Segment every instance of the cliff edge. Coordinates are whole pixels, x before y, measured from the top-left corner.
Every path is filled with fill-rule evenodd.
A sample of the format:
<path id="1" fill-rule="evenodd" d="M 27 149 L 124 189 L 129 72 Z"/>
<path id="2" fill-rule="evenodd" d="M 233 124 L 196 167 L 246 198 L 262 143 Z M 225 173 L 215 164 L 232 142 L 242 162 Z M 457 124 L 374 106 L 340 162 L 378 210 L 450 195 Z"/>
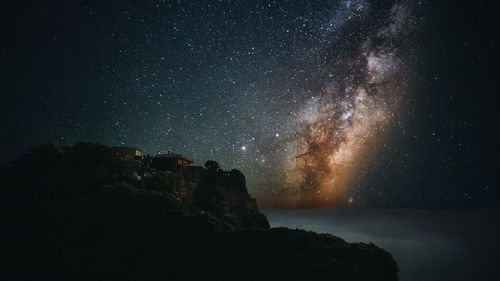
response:
<path id="1" fill-rule="evenodd" d="M 113 156 L 106 146 L 81 143 L 61 150 L 51 146 L 42 146 L 19 158 L 0 170 L 5 183 L 2 203 L 7 219 L 4 242 L 5 255 L 9 257 L 6 270 L 2 274 L 3 279 L 10 280 L 351 280 L 398 280 L 397 265 L 390 254 L 372 244 L 350 243 L 332 235 L 282 228 L 271 228 L 246 190 L 243 174 L 235 170 L 227 172 L 196 167 L 183 167 L 176 171 L 160 171 L 139 163 L 131 164 Z"/>

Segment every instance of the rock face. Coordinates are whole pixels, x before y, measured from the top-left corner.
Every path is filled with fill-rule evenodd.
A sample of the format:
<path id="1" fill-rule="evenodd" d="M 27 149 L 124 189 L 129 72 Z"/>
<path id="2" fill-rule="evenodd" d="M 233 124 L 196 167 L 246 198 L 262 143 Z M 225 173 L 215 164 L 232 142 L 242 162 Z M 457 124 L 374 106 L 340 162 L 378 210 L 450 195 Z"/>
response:
<path id="1" fill-rule="evenodd" d="M 269 228 L 269 224 L 266 218 L 259 210 L 255 199 L 251 197 L 247 191 L 245 177 L 239 170 L 234 169 L 229 172 L 208 170 L 200 183 L 193 193 L 193 200 L 194 204 L 203 210 L 213 213 L 223 220 L 238 227 L 246 227 Z"/>
<path id="2" fill-rule="evenodd" d="M 245 178 L 243 174 L 238 170 L 234 169 L 228 172 L 219 169 L 211 170 L 198 166 L 188 166 L 186 167 L 179 167 L 174 171 L 158 171 L 146 170 L 144 178 L 144 182 L 147 187 L 153 181 L 158 191 L 164 191 L 174 198 L 194 205 L 205 211 L 213 214 L 223 221 L 240 228 L 260 228 L 269 229 L 269 224 L 266 217 L 260 212 L 255 199 L 251 197 L 247 190 Z"/>

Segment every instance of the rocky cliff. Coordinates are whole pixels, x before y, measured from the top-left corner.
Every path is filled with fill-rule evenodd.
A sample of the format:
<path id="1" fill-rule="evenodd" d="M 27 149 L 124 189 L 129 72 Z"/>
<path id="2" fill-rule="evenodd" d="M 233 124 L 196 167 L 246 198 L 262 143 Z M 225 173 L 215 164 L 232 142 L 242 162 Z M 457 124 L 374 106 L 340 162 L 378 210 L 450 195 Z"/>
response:
<path id="1" fill-rule="evenodd" d="M 115 170 L 120 161 L 107 153 L 106 147 L 94 144 L 80 144 L 61 150 L 48 146 L 38 148 L 0 170 L 3 181 L 2 211 L 6 215 L 4 235 L 4 256 L 9 258 L 1 277 L 6 280 L 290 280 L 397 280 L 397 266 L 390 254 L 372 244 L 348 243 L 335 236 L 285 228 L 268 228 L 267 220 L 258 210 L 246 189 L 243 175 L 235 170 L 229 172 L 193 167 L 178 172 L 141 170 L 141 164 L 126 165 L 128 170 Z"/>
<path id="2" fill-rule="evenodd" d="M 175 199 L 190 203 L 204 211 L 212 213 L 220 219 L 232 225 L 239 227 L 254 227 L 267 229 L 270 225 L 264 215 L 260 212 L 255 199 L 251 197 L 247 190 L 245 179 L 244 175 L 239 171 L 234 169 L 229 172 L 219 170 L 211 170 L 198 166 L 189 166 L 185 167 L 180 167 L 174 171 L 159 171 L 147 170 L 141 180 L 134 183 L 149 188 L 153 187 L 158 191 L 165 192 Z"/>
<path id="3" fill-rule="evenodd" d="M 127 182 L 135 186 L 140 186 L 145 189 L 152 188 L 160 192 L 164 192 L 171 197 L 184 202 L 187 202 L 199 208 L 216 216 L 223 221 L 240 228 L 260 228 L 269 229 L 269 224 L 265 216 L 260 212 L 255 199 L 249 195 L 246 185 L 245 176 L 238 170 L 234 169 L 228 172 L 218 169 L 214 169 L 210 170 L 200 166 L 181 166 L 171 171 L 160 171 L 153 168 L 137 169 L 127 173 L 133 175 L 138 175 L 140 178 L 129 177 Z"/>

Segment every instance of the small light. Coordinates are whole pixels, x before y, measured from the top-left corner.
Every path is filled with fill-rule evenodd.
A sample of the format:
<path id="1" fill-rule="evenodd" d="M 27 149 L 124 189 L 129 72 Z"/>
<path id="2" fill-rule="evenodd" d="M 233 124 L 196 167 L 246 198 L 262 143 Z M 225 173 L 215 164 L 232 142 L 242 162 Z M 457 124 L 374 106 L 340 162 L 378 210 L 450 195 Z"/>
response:
<path id="1" fill-rule="evenodd" d="M 246 151 L 247 147 L 246 149 L 246 146 L 241 146 L 241 150 L 244 151 Z"/>

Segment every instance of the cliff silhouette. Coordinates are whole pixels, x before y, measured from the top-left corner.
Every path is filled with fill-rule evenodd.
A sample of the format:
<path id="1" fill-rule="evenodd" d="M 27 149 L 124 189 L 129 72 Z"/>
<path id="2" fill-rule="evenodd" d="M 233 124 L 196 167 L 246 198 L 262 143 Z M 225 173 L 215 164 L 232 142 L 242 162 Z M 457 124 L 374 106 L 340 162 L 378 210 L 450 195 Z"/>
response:
<path id="1" fill-rule="evenodd" d="M 269 228 L 269 223 L 247 191 L 244 175 L 239 170 L 224 171 L 209 161 L 205 167 L 184 165 L 159 165 L 150 157 L 127 157 L 104 145 L 83 142 L 59 149 L 52 145 L 45 145 L 35 148 L 28 154 L 20 156 L 1 169 L 4 186 L 3 206 L 7 215 L 7 226 L 4 237 L 8 269 L 2 273 L 5 280 L 364 280 L 398 280 L 397 265 L 390 254 L 372 244 L 350 243 L 332 235 L 282 228 Z"/>

